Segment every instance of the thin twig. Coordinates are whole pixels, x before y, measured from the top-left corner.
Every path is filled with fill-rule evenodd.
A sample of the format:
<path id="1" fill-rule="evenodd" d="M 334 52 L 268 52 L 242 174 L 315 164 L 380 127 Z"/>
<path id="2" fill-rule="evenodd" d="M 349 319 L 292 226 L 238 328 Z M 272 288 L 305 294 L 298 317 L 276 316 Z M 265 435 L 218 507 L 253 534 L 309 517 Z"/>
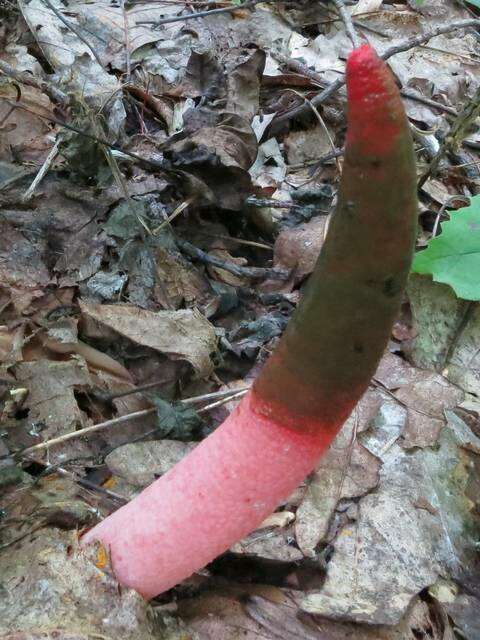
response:
<path id="1" fill-rule="evenodd" d="M 466 104 L 455 120 L 448 135 L 444 139 L 436 155 L 433 159 L 420 179 L 418 184 L 419 188 L 423 186 L 430 176 L 435 175 L 443 158 L 447 153 L 456 149 L 460 146 L 462 139 L 466 137 L 468 129 L 480 113 L 480 88 L 478 88 L 474 95 Z"/>
<path id="2" fill-rule="evenodd" d="M 136 25 L 151 25 L 155 28 L 163 25 L 188 20 L 212 16 L 215 15 L 233 12 L 242 9 L 253 7 L 261 2 L 265 2 L 265 0 L 249 0 L 238 5 L 234 5 L 227 7 L 191 13 L 188 14 L 170 17 L 154 21 L 137 21 Z"/>
<path id="3" fill-rule="evenodd" d="M 455 330 L 455 333 L 449 345 L 444 358 L 442 369 L 446 368 L 451 361 L 455 351 L 464 332 L 471 319 L 472 315 L 476 308 L 476 305 L 470 300 L 464 301 L 465 305 L 463 309 L 462 315 Z"/>
<path id="4" fill-rule="evenodd" d="M 351 15 L 346 8 L 343 0 L 331 0 L 335 6 L 344 24 L 346 33 L 351 41 L 354 48 L 357 48 L 359 45 L 359 40 L 354 27 Z"/>
<path id="5" fill-rule="evenodd" d="M 32 114 L 40 118 L 58 125 L 66 129 L 91 140 L 101 145 L 104 145 L 115 151 L 119 152 L 137 161 L 142 166 L 149 166 L 159 170 L 164 170 L 166 169 L 164 165 L 161 161 L 157 161 L 144 158 L 119 146 L 99 137 L 81 130 L 74 126 L 49 115 L 48 116 L 35 112 L 21 102 L 13 102 L 7 99 L 3 99 L 5 103 Z"/>
<path id="6" fill-rule="evenodd" d="M 246 205 L 262 208 L 266 208 L 265 207 L 282 209 L 283 208 L 295 210 L 299 210 L 303 208 L 299 205 L 291 201 L 276 200 L 271 198 L 258 198 L 254 196 L 251 196 L 246 199 Z"/>
<path id="7" fill-rule="evenodd" d="M 19 83 L 36 88 L 47 95 L 51 100 L 59 104 L 66 104 L 68 100 L 68 95 L 47 81 L 37 78 L 29 73 L 24 71 L 19 71 L 4 61 L 0 59 L 0 71 L 4 74 L 14 79 Z"/>
<path id="8" fill-rule="evenodd" d="M 432 419 L 438 419 L 438 416 L 425 412 L 419 409 L 412 405 L 412 406 L 407 403 L 399 398 L 388 388 L 381 382 L 374 377 L 371 381 L 371 385 L 376 388 L 383 392 L 406 409 L 409 409 L 414 412 Z"/>
<path id="9" fill-rule="evenodd" d="M 227 390 L 215 392 L 192 398 L 183 400 L 182 403 L 186 405 L 194 403 L 194 400 L 198 401 L 207 399 L 208 398 L 221 397 L 221 399 L 216 406 L 226 403 L 238 395 L 235 393 L 231 395 L 234 390 L 228 388 Z M 109 452 L 113 451 L 113 450 L 126 444 L 131 444 L 152 436 L 162 430 L 162 426 L 156 426 L 155 428 L 141 434 L 134 438 L 129 438 L 127 441 L 121 442 L 111 448 Z M 215 407 L 212 406 L 207 406 L 197 410 L 197 414 L 201 414 Z M 238 393 L 242 392 L 245 393 L 249 390 L 249 386 L 242 389 L 238 389 Z M 109 454 L 105 453 L 104 457 Z"/>
<path id="10" fill-rule="evenodd" d="M 288 172 L 293 172 L 298 170 L 303 169 L 308 166 L 314 167 L 314 171 L 316 171 L 318 167 L 324 164 L 328 163 L 337 158 L 343 156 L 344 152 L 344 148 L 340 149 L 336 149 L 323 155 L 319 159 L 306 162 L 299 164 L 288 165 L 287 168 Z"/>
<path id="11" fill-rule="evenodd" d="M 130 38 L 128 18 L 128 13 L 125 7 L 125 0 L 121 0 L 121 7 L 123 16 L 125 39 L 125 46 L 126 68 L 126 81 L 130 83 L 131 73 L 131 67 L 130 44 Z"/>
<path id="12" fill-rule="evenodd" d="M 304 100 L 311 108 L 319 123 L 327 138 L 332 150 L 332 153 L 336 152 L 336 148 L 334 142 L 326 125 L 323 119 L 318 110 L 307 97 L 303 96 L 297 91 L 293 89 L 289 90 Z M 298 185 L 301 187 L 310 182 L 314 179 L 316 175 L 316 170 L 309 180 L 301 185 Z M 335 160 L 337 168 L 340 172 L 341 168 L 340 163 L 337 156 Z"/>
<path id="13" fill-rule="evenodd" d="M 432 229 L 431 238 L 432 239 L 436 237 L 440 221 L 446 210 L 455 201 L 462 200 L 460 199 L 469 200 L 465 196 L 459 195 L 452 195 L 445 200 L 437 214 L 434 224 Z"/>
<path id="14" fill-rule="evenodd" d="M 60 145 L 62 142 L 62 137 L 63 136 L 59 135 L 55 143 L 37 174 L 32 182 L 28 188 L 25 192 L 22 197 L 22 202 L 27 202 L 33 195 L 35 190 L 51 167 L 51 165 L 58 153 Z"/>
<path id="15" fill-rule="evenodd" d="M 230 242 L 237 244 L 248 246 L 265 250 L 269 251 L 273 251 L 273 245 L 269 245 L 262 243 L 233 237 L 226 235 L 221 235 L 205 232 L 200 230 L 195 233 L 200 235 Z"/>
<path id="16" fill-rule="evenodd" d="M 224 398 L 208 405 L 197 411 L 197 413 L 201 414 L 209 411 L 230 401 L 239 399 L 248 393 L 248 389 L 243 389 L 226 398 Z"/>
<path id="17" fill-rule="evenodd" d="M 124 504 L 128 502 L 128 498 L 94 483 L 84 478 L 72 471 L 67 470 L 62 467 L 52 467 L 51 473 L 56 472 L 60 475 L 71 479 L 88 490 L 100 493 L 113 500 L 120 502 Z"/>
<path id="18" fill-rule="evenodd" d="M 42 528 L 48 523 L 42 522 L 28 531 L 13 539 L 6 543 L 0 545 L 0 552 L 11 546 L 21 541 Z"/>
<path id="19" fill-rule="evenodd" d="M 216 399 L 228 396 L 233 392 L 229 389 L 218 391 L 183 399 L 179 402 L 187 406 L 197 404 L 206 400 Z M 149 383 L 133 389 L 108 396 L 109 399 L 115 399 L 142 392 L 164 383 L 164 381 L 156 381 L 158 382 Z M 242 390 L 246 390 L 250 387 L 246 387 Z"/>
<path id="20" fill-rule="evenodd" d="M 409 88 L 403 88 L 400 92 L 403 97 L 421 103 L 449 114 L 453 116 L 457 116 L 459 114 L 455 108 L 444 105 L 439 102 L 429 98 L 425 97 L 413 90 Z"/>
<path id="21" fill-rule="evenodd" d="M 164 220 L 161 224 L 152 231 L 152 235 L 158 235 L 163 228 L 168 225 L 188 207 L 193 202 L 194 198 L 192 197 L 179 204 L 168 218 Z"/>
<path id="22" fill-rule="evenodd" d="M 310 68 L 299 60 L 290 58 L 279 53 L 275 53 L 275 57 L 289 68 L 294 71 L 308 78 L 318 85 L 323 89 L 327 83 L 324 78 L 318 73 Z M 401 90 L 401 95 L 404 97 L 431 107 L 452 115 L 457 117 L 458 113 L 453 107 L 446 106 L 437 101 L 423 96 L 412 89 L 406 88 Z"/>
<path id="23" fill-rule="evenodd" d="M 148 409 L 142 410 L 128 414 L 94 425 L 56 437 L 26 448 L 14 454 L 16 456 L 22 456 L 35 452 L 42 451 L 56 445 L 102 430 L 109 427 L 114 426 L 151 415 L 155 413 L 157 408 L 153 407 Z"/>
<path id="24" fill-rule="evenodd" d="M 205 264 L 209 264 L 222 269 L 239 277 L 247 277 L 255 279 L 264 279 L 268 278 L 278 280 L 285 280 L 289 277 L 289 272 L 283 269 L 240 266 L 220 259 L 205 252 L 187 241 L 178 238 L 176 241 L 180 248 L 187 254 Z"/>
<path id="25" fill-rule="evenodd" d="M 427 42 L 434 37 L 457 30 L 470 27 L 480 27 L 480 18 L 474 19 L 465 19 L 443 25 L 438 25 L 429 30 L 427 30 L 421 34 L 403 40 L 386 50 L 382 56 L 382 60 L 386 60 L 398 53 L 406 51 L 410 49 L 421 45 Z"/>
<path id="26" fill-rule="evenodd" d="M 422 33 L 422 34 L 408 38 L 389 48 L 384 52 L 381 58 L 385 61 L 394 55 L 409 50 L 422 44 L 439 35 L 470 27 L 480 27 L 480 19 L 464 19 L 445 25 L 439 25 Z M 311 103 L 317 107 L 322 104 L 342 87 L 345 83 L 345 78 L 343 75 L 330 84 L 322 91 L 311 99 Z M 273 121 L 275 124 L 287 121 L 295 117 L 308 114 L 309 108 L 308 104 L 302 104 L 290 110 L 280 114 Z"/>
<path id="27" fill-rule="evenodd" d="M 23 456 L 47 449 L 55 445 L 59 444 L 114 426 L 133 420 L 151 415 L 157 411 L 155 406 L 150 408 L 134 412 L 81 429 L 45 441 L 16 452 L 11 455 L 1 456 L 0 459 Z M 232 399 L 237 398 L 240 393 L 245 394 L 249 388 L 244 388 L 239 391 L 235 390 L 227 390 L 183 400 L 181 403 L 188 405 L 210 398 L 217 397 L 221 395 L 226 396 L 222 400 L 202 408 L 198 410 L 198 413 L 203 413 Z"/>
<path id="28" fill-rule="evenodd" d="M 322 88 L 324 88 L 327 83 L 323 77 L 318 73 L 299 60 L 284 55 L 280 52 L 276 52 L 274 57 L 288 68 L 296 73 L 306 77 Z"/>

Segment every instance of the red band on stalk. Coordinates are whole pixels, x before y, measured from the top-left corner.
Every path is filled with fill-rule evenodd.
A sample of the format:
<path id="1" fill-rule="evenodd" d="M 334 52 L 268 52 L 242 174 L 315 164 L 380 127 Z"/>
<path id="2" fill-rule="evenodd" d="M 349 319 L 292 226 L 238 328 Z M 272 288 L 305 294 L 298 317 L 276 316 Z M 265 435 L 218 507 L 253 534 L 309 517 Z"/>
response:
<path id="1" fill-rule="evenodd" d="M 386 65 L 369 45 L 363 45 L 351 53 L 348 59 L 346 72 L 348 96 L 348 120 L 347 145 L 360 144 L 364 153 L 383 155 L 390 151 L 397 138 L 403 131 L 405 117 L 398 91 L 391 73 Z"/>

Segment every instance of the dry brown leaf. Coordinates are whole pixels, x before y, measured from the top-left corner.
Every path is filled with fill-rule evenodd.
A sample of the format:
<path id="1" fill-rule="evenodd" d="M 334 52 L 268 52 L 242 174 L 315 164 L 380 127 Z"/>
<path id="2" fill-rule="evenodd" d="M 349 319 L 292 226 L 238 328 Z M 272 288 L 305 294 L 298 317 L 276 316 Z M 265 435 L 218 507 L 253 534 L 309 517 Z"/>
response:
<path id="1" fill-rule="evenodd" d="M 309 222 L 301 224 L 294 228 L 285 230 L 280 233 L 276 241 L 274 251 L 274 260 L 275 266 L 294 270 L 295 282 L 299 283 L 308 275 L 312 272 L 324 241 L 326 233 L 327 217 L 321 216 L 315 218 Z"/>
<path id="2" fill-rule="evenodd" d="M 109 305 L 92 304 L 85 302 L 80 302 L 82 313 L 113 329 L 121 335 L 140 345 L 151 348 L 170 357 L 188 361 L 200 376 L 207 376 L 213 369 L 213 364 L 209 356 L 216 350 L 216 338 L 214 328 L 198 310 L 185 310 L 152 312 L 127 304 Z"/>
<path id="3" fill-rule="evenodd" d="M 91 381 L 85 361 L 79 358 L 65 362 L 58 362 L 46 360 L 19 363 L 13 368 L 18 383 L 27 388 L 29 393 L 24 405 L 28 410 L 28 424 L 33 429 L 37 424 L 42 440 L 62 435 L 83 427 L 88 426 L 89 422 L 79 407 L 75 395 L 75 391 L 87 389 L 91 386 Z M 91 454 L 90 444 L 81 439 L 74 439 L 60 448 L 56 447 L 45 454 L 52 463 L 56 460 L 64 460 L 68 453 L 73 457 Z M 39 440 L 35 440 L 27 444 L 36 444 Z"/>
<path id="4" fill-rule="evenodd" d="M 45 94 L 35 88 L 22 85 L 20 92 L 17 85 L 12 82 L 5 82 L 5 76 L 0 76 L 4 82 L 0 82 L 0 123 L 2 123 L 0 130 L 0 159 L 10 159 L 14 149 L 14 159 L 33 162 L 41 164 L 53 145 L 53 137 L 50 137 L 51 129 L 47 120 L 53 116 L 53 105 Z M 16 99 L 24 108 L 15 108 Z"/>

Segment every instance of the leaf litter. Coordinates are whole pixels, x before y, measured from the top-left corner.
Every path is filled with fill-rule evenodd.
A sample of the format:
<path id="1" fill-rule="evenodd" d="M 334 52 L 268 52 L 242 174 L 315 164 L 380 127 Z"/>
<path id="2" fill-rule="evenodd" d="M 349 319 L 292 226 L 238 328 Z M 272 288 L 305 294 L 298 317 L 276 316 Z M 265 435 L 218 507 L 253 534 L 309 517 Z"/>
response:
<path id="1" fill-rule="evenodd" d="M 345 123 L 343 90 L 333 93 L 310 118 L 308 101 L 342 73 L 350 45 L 333 3 L 273 2 L 192 20 L 178 19 L 155 28 L 155 22 L 178 18 L 183 6 L 176 3 L 32 2 L 1 6 L 0 55 L 1 358 L 2 428 L 0 443 L 0 635 L 4 638 L 90 637 L 175 638 L 339 638 L 479 638 L 474 614 L 480 594 L 478 565 L 479 328 L 474 280 L 465 288 L 465 270 L 449 271 L 447 280 L 468 302 L 426 276 L 412 275 L 400 321 L 369 390 L 313 475 L 253 535 L 151 607 L 129 590 L 119 590 L 103 559 L 78 550 L 76 529 L 91 525 L 99 512 L 109 513 L 181 458 L 226 416 L 222 406 L 199 413 L 185 401 L 225 386 L 233 390 L 255 374 L 280 335 L 320 252 L 335 196 Z M 416 129 L 418 167 L 428 173 L 421 192 L 421 245 L 430 245 L 416 260 L 427 260 L 434 247 L 447 243 L 458 213 L 442 226 L 452 198 L 475 197 L 478 192 L 478 119 L 461 121 L 462 139 L 447 148 L 444 141 L 456 117 L 479 88 L 477 32 L 451 28 L 417 46 L 402 47 L 389 61 L 403 91 L 408 115 Z M 396 3 L 360 0 L 350 6 L 357 32 L 383 52 L 423 33 L 479 14 L 452 1 Z M 23 449 L 95 424 L 145 411 L 147 415 L 22 456 Z M 442 146 L 446 148 L 437 170 L 429 163 Z M 308 113 L 295 120 L 285 114 L 297 108 Z M 465 248 L 460 235 L 455 242 L 459 261 Z M 466 209 L 476 219 L 474 198 Z"/>

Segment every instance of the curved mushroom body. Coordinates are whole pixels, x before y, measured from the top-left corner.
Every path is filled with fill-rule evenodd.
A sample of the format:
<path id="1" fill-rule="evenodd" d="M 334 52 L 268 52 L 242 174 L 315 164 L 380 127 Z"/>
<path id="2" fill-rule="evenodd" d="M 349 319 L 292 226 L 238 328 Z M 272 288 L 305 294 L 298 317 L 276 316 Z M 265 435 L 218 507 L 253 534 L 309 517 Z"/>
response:
<path id="1" fill-rule="evenodd" d="M 148 598 L 165 591 L 198 570 L 260 524 L 312 470 L 367 387 L 385 347 L 400 304 L 413 253 L 417 209 L 415 163 L 410 132 L 399 93 L 388 69 L 371 48 L 364 45 L 351 54 L 347 63 L 348 127 L 344 168 L 336 207 L 326 240 L 304 296 L 279 343 L 250 392 L 225 422 L 177 465 L 130 502 L 83 536 L 84 544 L 98 539 L 108 547 L 118 582 L 134 588 Z"/>

